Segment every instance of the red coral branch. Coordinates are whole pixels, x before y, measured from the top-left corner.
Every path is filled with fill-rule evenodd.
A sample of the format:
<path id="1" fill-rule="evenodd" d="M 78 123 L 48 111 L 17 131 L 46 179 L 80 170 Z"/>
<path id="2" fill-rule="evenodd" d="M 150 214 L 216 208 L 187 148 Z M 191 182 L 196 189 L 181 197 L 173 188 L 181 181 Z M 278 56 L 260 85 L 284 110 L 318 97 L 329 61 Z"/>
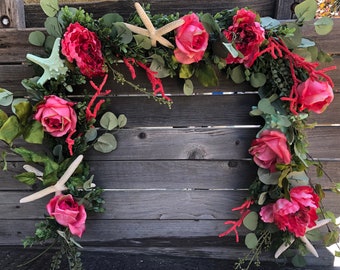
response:
<path id="1" fill-rule="evenodd" d="M 226 231 L 220 234 L 219 233 L 219 237 L 223 237 L 226 236 L 233 231 L 235 232 L 236 241 L 238 244 L 239 240 L 239 235 L 237 230 L 243 223 L 244 218 L 252 211 L 249 210 L 250 206 L 255 202 L 252 200 L 247 200 L 240 206 L 232 209 L 232 211 L 240 211 L 241 216 L 240 219 L 236 220 L 237 221 L 231 220 L 229 220 L 224 223 L 225 225 L 232 224 L 232 227 L 231 227 Z"/>
<path id="2" fill-rule="evenodd" d="M 98 86 L 91 80 L 90 83 L 92 87 L 96 90 L 96 92 L 92 97 L 86 109 L 86 117 L 87 121 L 91 121 L 89 120 L 96 118 L 98 112 L 101 106 L 105 101 L 106 100 L 99 100 L 95 106 L 94 105 L 93 111 L 91 111 L 91 107 L 92 107 L 96 99 L 100 96 L 104 96 L 108 95 L 111 91 L 112 90 L 106 90 L 103 92 L 102 90 L 107 80 L 108 76 L 107 74 L 106 74 L 103 79 L 102 83 Z"/>

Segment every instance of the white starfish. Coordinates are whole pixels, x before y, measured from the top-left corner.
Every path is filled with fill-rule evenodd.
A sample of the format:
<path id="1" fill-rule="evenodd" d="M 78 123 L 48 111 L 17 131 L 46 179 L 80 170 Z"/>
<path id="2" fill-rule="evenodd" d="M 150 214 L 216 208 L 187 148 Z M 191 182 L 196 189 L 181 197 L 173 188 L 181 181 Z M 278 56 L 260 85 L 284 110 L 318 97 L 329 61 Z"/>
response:
<path id="1" fill-rule="evenodd" d="M 156 45 L 157 41 L 161 44 L 169 48 L 174 48 L 173 44 L 163 37 L 163 35 L 172 31 L 180 26 L 184 24 L 185 21 L 182 19 L 177 20 L 167 24 L 159 29 L 155 29 L 150 19 L 142 7 L 138 2 L 135 2 L 135 7 L 137 12 L 144 24 L 146 28 L 146 29 L 131 24 L 125 23 L 125 24 L 128 29 L 134 33 L 149 37 L 151 40 L 151 44 L 154 48 Z"/>
<path id="2" fill-rule="evenodd" d="M 64 64 L 64 60 L 60 59 L 59 53 L 60 43 L 60 38 L 57 38 L 54 43 L 53 48 L 51 54 L 49 58 L 43 58 L 36 56 L 32 54 L 27 54 L 26 57 L 29 60 L 37 64 L 43 68 L 44 69 L 44 73 L 43 74 L 39 79 L 37 83 L 41 85 L 42 85 L 48 80 L 52 78 L 58 78 L 59 75 L 65 75 L 68 69 Z"/>
<path id="3" fill-rule="evenodd" d="M 71 164 L 59 180 L 58 180 L 56 184 L 48 187 L 30 195 L 20 199 L 20 203 L 24 203 L 34 201 L 54 192 L 55 192 L 55 195 L 59 195 L 63 191 L 68 189 L 65 185 L 65 184 L 72 175 L 77 168 L 81 162 L 83 158 L 83 155 L 79 155 Z M 36 170 L 38 176 L 41 172 L 34 168 L 34 170 Z M 25 168 L 29 170 L 34 167 L 27 167 Z M 31 171 L 34 172 L 36 171 Z"/>
<path id="4" fill-rule="evenodd" d="M 276 258 L 277 258 L 286 250 L 292 245 L 295 240 L 295 239 L 292 235 L 289 240 L 288 238 L 288 241 L 283 243 L 277 250 L 274 256 Z M 309 240 L 308 240 L 306 236 L 305 235 L 298 238 L 305 244 L 307 249 L 316 257 L 320 257 L 319 256 L 316 250 Z M 306 233 L 307 232 L 325 225 L 331 221 L 330 219 L 322 219 L 324 220 L 320 220 L 316 221 L 316 225 L 314 227 L 308 228 L 306 229 Z"/>

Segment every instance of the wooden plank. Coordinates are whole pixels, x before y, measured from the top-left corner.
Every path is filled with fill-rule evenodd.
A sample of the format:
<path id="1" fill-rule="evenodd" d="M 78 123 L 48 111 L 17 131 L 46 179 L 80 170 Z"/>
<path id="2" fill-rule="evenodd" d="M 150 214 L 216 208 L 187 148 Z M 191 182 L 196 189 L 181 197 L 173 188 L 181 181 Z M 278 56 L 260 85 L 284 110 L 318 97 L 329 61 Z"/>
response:
<path id="1" fill-rule="evenodd" d="M 292 8 L 293 3 L 295 3 L 295 0 L 277 0 L 276 3 L 275 18 L 279 20 L 292 19 L 293 19 L 293 15 Z"/>
<path id="2" fill-rule="evenodd" d="M 1 17 L 0 25 L 0 29 L 3 28 L 25 28 L 25 19 L 24 4 L 22 0 L 2 0 L 0 3 L 0 19 Z"/>
<path id="3" fill-rule="evenodd" d="M 151 14 L 165 14 L 178 13 L 181 15 L 186 15 L 189 11 L 198 12 L 208 12 L 214 14 L 225 9 L 231 9 L 237 7 L 245 7 L 247 6 L 258 12 L 263 16 L 274 16 L 275 4 L 275 0 L 254 0 L 250 2 L 247 0 L 235 0 L 225 1 L 213 0 L 208 2 L 203 0 L 192 1 L 160 0 L 150 0 L 146 1 L 143 1 L 144 4 L 151 3 Z M 132 2 L 128 1 L 119 0 L 117 1 L 105 1 L 94 3 L 82 3 L 80 4 L 72 3 L 72 6 L 77 7 L 81 6 L 83 8 L 87 11 L 92 13 L 96 19 L 109 12 L 117 12 L 125 18 L 129 17 L 130 14 L 134 12 L 134 8 Z M 42 11 L 39 5 L 25 5 L 26 23 L 27 27 L 40 27 L 43 23 L 46 17 Z"/>

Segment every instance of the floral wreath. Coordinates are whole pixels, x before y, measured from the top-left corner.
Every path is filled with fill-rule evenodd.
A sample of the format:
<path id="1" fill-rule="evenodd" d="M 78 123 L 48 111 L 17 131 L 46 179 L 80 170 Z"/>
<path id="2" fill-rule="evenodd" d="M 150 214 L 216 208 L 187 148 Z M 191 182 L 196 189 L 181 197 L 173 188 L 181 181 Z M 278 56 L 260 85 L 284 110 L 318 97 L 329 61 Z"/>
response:
<path id="1" fill-rule="evenodd" d="M 310 241 L 309 232 L 325 225 L 330 229 L 324 237 L 326 246 L 338 241 L 338 234 L 334 216 L 324 209 L 321 202 L 324 196 L 321 186 L 312 184 L 305 171 L 312 165 L 322 174 L 322 166 L 311 158 L 307 149 L 307 141 L 304 130 L 310 126 L 307 120 L 310 112 L 322 113 L 334 98 L 332 79 L 325 73 L 335 67 L 317 69 L 319 61 L 329 61 L 330 57 L 316 47 L 313 41 L 301 38 L 300 27 L 306 21 L 314 19 L 317 5 L 315 0 L 306 0 L 295 6 L 296 21 L 284 23 L 268 17 L 261 18 L 258 14 L 247 8 L 224 10 L 214 15 L 207 13 L 190 13 L 182 17 L 177 14 L 165 15 L 161 14 L 151 15 L 148 6 L 144 7 L 135 2 L 136 13 L 132 14 L 126 23 L 118 13 L 109 13 L 97 20 L 81 8 L 59 7 L 58 1 L 42 0 L 40 4 L 47 16 L 45 23 L 47 33 L 35 31 L 29 35 L 29 43 L 43 47 L 51 55 L 46 59 L 28 53 L 27 58 L 39 68 L 37 77 L 22 80 L 29 97 L 25 99 L 13 99 L 13 94 L 7 90 L 0 88 L 0 105 L 12 107 L 12 116 L 0 109 L 0 139 L 9 146 L 10 150 L 21 156 L 27 164 L 24 172 L 16 176 L 18 180 L 29 185 L 36 185 L 41 188 L 38 192 L 21 199 L 20 203 L 26 203 L 54 193 L 47 205 L 45 220 L 37 224 L 34 236 L 25 238 L 24 247 L 47 241 L 60 246 L 52 259 L 51 268 L 56 269 L 61 262 L 62 255 L 67 257 L 71 269 L 81 269 L 79 245 L 75 239 L 84 233 L 87 215 L 91 212 L 104 212 L 102 190 L 94 184 L 89 165 L 81 161 L 89 147 L 105 153 L 115 150 L 117 142 L 113 133 L 127 124 L 125 115 L 117 116 L 103 109 L 111 90 L 103 90 L 110 73 L 117 83 L 126 84 L 163 104 L 171 106 L 172 100 L 164 92 L 161 77 L 178 77 L 184 80 L 183 91 L 190 96 L 194 90 L 193 77 L 204 86 L 215 86 L 218 82 L 217 70 L 236 83 L 247 82 L 259 91 L 260 101 L 249 113 L 254 116 L 261 116 L 266 121 L 251 144 L 249 151 L 258 167 L 258 176 L 249 188 L 249 196 L 241 206 L 231 210 L 240 212 L 240 219 L 225 221 L 229 228 L 219 236 L 225 236 L 234 232 L 239 243 L 238 227 L 243 225 L 251 231 L 245 236 L 245 243 L 251 252 L 235 265 L 236 269 L 258 263 L 261 251 L 270 248 L 276 249 L 275 259 L 291 246 L 297 249 L 298 253 L 292 261 L 297 266 L 301 266 L 301 256 L 309 252 L 319 256 Z M 27 144 L 49 144 L 49 154 L 42 154 L 24 147 L 15 147 L 13 141 L 21 136 Z M 142 68 L 151 84 L 152 92 L 134 83 L 136 66 Z M 314 22 L 317 34 L 327 34 L 332 28 L 332 19 L 323 18 Z M 115 69 L 115 65 L 123 62 L 131 74 L 131 82 Z M 92 91 L 83 90 L 84 100 L 71 99 L 74 88 L 83 89 L 91 86 Z M 3 154 L 3 170 L 7 169 Z M 38 164 L 42 171 L 29 164 Z"/>

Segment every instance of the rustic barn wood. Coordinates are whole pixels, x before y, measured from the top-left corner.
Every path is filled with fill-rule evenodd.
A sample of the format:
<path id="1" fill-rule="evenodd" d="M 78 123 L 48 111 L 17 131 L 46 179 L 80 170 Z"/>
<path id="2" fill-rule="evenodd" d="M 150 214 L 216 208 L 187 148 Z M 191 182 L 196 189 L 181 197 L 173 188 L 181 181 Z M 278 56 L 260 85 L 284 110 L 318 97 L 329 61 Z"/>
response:
<path id="1" fill-rule="evenodd" d="M 117 133 L 119 144 L 117 151 L 104 155 L 91 151 L 86 157 L 90 164 L 97 184 L 105 189 L 106 213 L 89 217 L 86 232 L 80 242 L 84 247 L 85 269 L 209 269 L 230 269 L 232 263 L 248 251 L 241 243 L 236 244 L 233 236 L 221 239 L 216 236 L 225 230 L 224 220 L 238 217 L 231 209 L 241 203 L 247 194 L 246 190 L 256 175 L 256 169 L 247 151 L 262 122 L 260 118 L 249 117 L 249 112 L 258 99 L 253 89 L 247 84 L 235 85 L 225 79 L 217 88 L 204 88 L 197 84 L 194 96 L 183 96 L 180 79 L 164 79 L 164 85 L 167 93 L 171 94 L 174 102 L 171 110 L 126 87 L 109 81 L 106 87 L 113 90 L 111 109 L 115 114 L 124 113 L 128 118 L 127 127 Z M 24 250 L 20 248 L 22 238 L 34 232 L 34 224 L 43 218 L 42 213 L 48 198 L 28 204 L 19 205 L 19 199 L 31 193 L 31 188 L 16 181 L 13 176 L 22 170 L 23 161 L 11 152 L 7 155 L 8 171 L 0 171 L 0 269 L 15 269 L 16 265 L 30 259 L 29 255 L 38 253 L 42 249 Z M 27 52 L 44 55 L 42 49 L 28 44 L 27 38 L 32 29 L 41 29 L 45 17 L 38 5 L 23 5 L 22 0 L 0 2 L 0 17 L 6 15 L 10 20 L 8 27 L 0 26 L 0 86 L 14 92 L 16 97 L 22 97 L 25 93 L 20 81 L 35 75 L 25 58 Z M 325 114 L 312 116 L 311 121 L 317 121 L 317 127 L 308 131 L 311 155 L 316 159 L 321 159 L 329 176 L 337 181 L 340 176 L 340 145 L 338 141 L 340 134 L 340 93 L 336 93 L 335 101 Z M 290 5 L 295 1 L 248 0 L 228 1 L 163 1 L 150 1 L 153 13 L 166 13 L 179 12 L 183 14 L 190 10 L 212 12 L 227 8 L 249 6 L 260 12 L 262 16 L 275 16 L 279 19 L 291 19 Z M 303 29 L 306 36 L 315 39 L 324 50 L 333 54 L 335 60 L 327 65 L 339 65 L 340 20 L 336 19 L 332 38 L 315 35 L 310 24 Z M 133 10 L 133 2 L 120 0 L 78 4 L 99 17 L 110 10 L 128 16 Z M 327 188 L 325 203 L 329 209 L 340 215 L 337 196 L 329 190 L 332 184 L 327 177 L 318 178 L 312 168 L 310 174 L 314 183 L 320 183 Z M 305 269 L 332 269 L 333 258 L 326 249 L 320 247 L 320 258 L 307 257 L 310 267 Z M 265 254 L 263 269 L 290 269 L 282 258 L 274 262 L 271 254 Z M 330 72 L 335 84 L 334 90 L 338 92 L 340 84 L 340 70 Z M 147 82 L 138 70 L 136 83 L 149 87 Z M 35 264 L 43 270 L 46 262 L 40 259 Z M 116 69 L 129 76 L 124 66 Z M 0 153 L 7 149 L 1 143 Z M 39 269 L 29 264 L 26 269 Z M 117 268 L 107 268 L 113 266 L 116 261 Z M 23 144 L 19 140 L 15 146 Z"/>

